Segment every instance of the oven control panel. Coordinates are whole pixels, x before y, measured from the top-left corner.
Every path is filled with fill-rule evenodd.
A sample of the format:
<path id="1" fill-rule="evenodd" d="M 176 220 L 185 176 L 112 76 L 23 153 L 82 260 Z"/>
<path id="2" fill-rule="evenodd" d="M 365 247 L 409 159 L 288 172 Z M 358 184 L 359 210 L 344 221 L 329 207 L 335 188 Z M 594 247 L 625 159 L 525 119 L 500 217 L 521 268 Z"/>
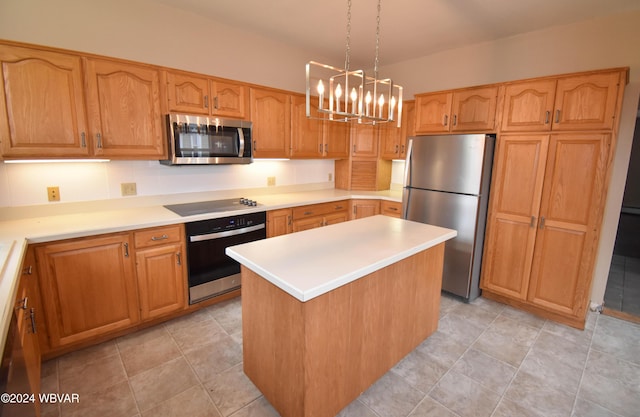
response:
<path id="1" fill-rule="evenodd" d="M 229 230 L 239 229 L 258 225 L 262 224 L 266 224 L 266 212 L 258 212 L 256 213 L 250 213 L 239 215 L 205 220 L 193 222 L 189 222 L 185 224 L 186 232 L 187 236 L 201 235 L 219 232 Z"/>

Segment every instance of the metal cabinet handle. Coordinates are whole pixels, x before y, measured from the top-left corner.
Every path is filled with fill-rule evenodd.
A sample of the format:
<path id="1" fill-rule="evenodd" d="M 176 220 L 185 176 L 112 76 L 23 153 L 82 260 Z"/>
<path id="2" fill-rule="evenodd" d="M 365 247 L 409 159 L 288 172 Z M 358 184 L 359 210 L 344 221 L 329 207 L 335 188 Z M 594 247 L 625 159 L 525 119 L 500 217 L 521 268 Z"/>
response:
<path id="1" fill-rule="evenodd" d="M 319 144 L 319 153 L 323 153 L 322 152 L 323 145 L 321 144 Z"/>
<path id="2" fill-rule="evenodd" d="M 339 210 L 343 209 L 343 206 L 339 205 L 337 206 L 335 206 L 335 210 Z"/>
<path id="3" fill-rule="evenodd" d="M 400 210 L 396 207 L 390 207 L 388 209 L 393 211 L 397 211 Z"/>
<path id="4" fill-rule="evenodd" d="M 550 111 L 547 110 L 545 113 L 545 122 L 543 123 L 548 124 L 549 124 L 550 120 Z"/>
<path id="5" fill-rule="evenodd" d="M 353 148 L 353 152 L 356 153 L 356 146 L 354 143 Z"/>
<path id="6" fill-rule="evenodd" d="M 215 97 L 214 98 L 214 109 L 218 109 L 219 108 L 218 103 L 218 96 L 217 96 Z"/>
<path id="7" fill-rule="evenodd" d="M 27 310 L 28 306 L 28 297 L 25 297 L 17 303 L 16 310 L 22 309 L 23 310 Z"/>
<path id="8" fill-rule="evenodd" d="M 405 151 L 405 145 L 401 145 L 401 153 L 404 153 Z"/>
<path id="9" fill-rule="evenodd" d="M 393 153 L 397 153 L 395 154 L 399 153 L 399 145 L 395 145 L 395 152 Z"/>
<path id="10" fill-rule="evenodd" d="M 560 111 L 558 108 L 556 111 L 555 119 L 555 123 L 559 123 L 560 121 Z"/>
<path id="11" fill-rule="evenodd" d="M 255 152 L 257 149 L 257 141 L 254 140 L 253 143 L 253 151 Z"/>
<path id="12" fill-rule="evenodd" d="M 536 219 L 536 217 L 535 216 L 531 216 L 530 227 L 533 228 L 535 227 Z"/>
<path id="13" fill-rule="evenodd" d="M 129 244 L 127 243 L 125 243 L 123 244 L 125 252 L 124 255 L 125 257 L 129 257 Z"/>
<path id="14" fill-rule="evenodd" d="M 292 225 L 292 217 L 290 214 L 288 217 L 288 225 Z"/>
<path id="15" fill-rule="evenodd" d="M 454 114 L 453 119 L 453 126 L 457 126 L 457 114 Z"/>
<path id="16" fill-rule="evenodd" d="M 97 133 L 96 135 L 97 141 L 97 148 L 102 148 L 102 138 L 101 133 Z"/>
<path id="17" fill-rule="evenodd" d="M 159 237 L 154 236 L 150 239 L 153 241 L 159 241 L 168 239 L 168 235 L 164 234 L 163 235 Z"/>
<path id="18" fill-rule="evenodd" d="M 542 229 L 544 229 L 545 222 L 545 218 L 543 215 L 540 219 L 540 224 L 539 228 Z"/>
<path id="19" fill-rule="evenodd" d="M 314 213 L 311 211 L 306 211 L 305 210 L 304 215 L 311 215 Z"/>
<path id="20" fill-rule="evenodd" d="M 446 113 L 444 116 L 443 122 L 443 126 L 447 126 L 448 124 L 448 116 Z"/>
<path id="21" fill-rule="evenodd" d="M 34 308 L 31 308 L 30 313 L 30 318 L 32 334 L 36 334 L 37 333 L 35 317 L 35 312 Z"/>
<path id="22" fill-rule="evenodd" d="M 210 96 L 206 95 L 204 97 L 204 107 L 207 108 L 209 107 L 209 97 Z"/>
<path id="23" fill-rule="evenodd" d="M 324 152 L 327 153 L 328 151 L 328 144 L 325 143 L 324 146 Z"/>
<path id="24" fill-rule="evenodd" d="M 33 271 L 33 267 L 34 266 L 30 265 L 26 267 L 25 267 L 22 272 L 23 275 L 32 275 Z"/>
<path id="25" fill-rule="evenodd" d="M 86 148 L 86 136 L 85 132 L 81 132 L 81 144 L 82 148 Z"/>
<path id="26" fill-rule="evenodd" d="M 182 265 L 181 256 L 181 252 L 177 252 L 176 255 L 177 261 L 177 265 L 181 266 Z"/>

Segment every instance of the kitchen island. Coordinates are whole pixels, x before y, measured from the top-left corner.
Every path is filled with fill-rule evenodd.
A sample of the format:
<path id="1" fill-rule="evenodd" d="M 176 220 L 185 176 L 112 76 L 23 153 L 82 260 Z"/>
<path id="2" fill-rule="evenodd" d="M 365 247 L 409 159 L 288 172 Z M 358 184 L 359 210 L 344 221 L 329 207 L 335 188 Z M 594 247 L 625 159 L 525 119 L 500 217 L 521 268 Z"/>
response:
<path id="1" fill-rule="evenodd" d="M 384 216 L 375 216 L 362 219 L 227 248 L 227 254 L 242 264 L 242 303 L 244 371 L 283 417 L 333 417 L 437 329 L 445 241 L 456 236 L 457 231 Z"/>

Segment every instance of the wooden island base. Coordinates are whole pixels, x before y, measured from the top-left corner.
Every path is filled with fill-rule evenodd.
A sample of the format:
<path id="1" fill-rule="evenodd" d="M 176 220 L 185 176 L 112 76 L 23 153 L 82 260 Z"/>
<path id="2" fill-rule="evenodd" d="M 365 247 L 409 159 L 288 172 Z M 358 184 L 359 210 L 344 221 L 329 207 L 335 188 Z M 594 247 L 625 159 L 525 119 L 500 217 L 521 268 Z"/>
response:
<path id="1" fill-rule="evenodd" d="M 305 302 L 301 302 L 246 267 L 242 265 L 242 302 L 244 371 L 282 417 L 333 417 L 356 398 L 438 328 L 444 249 L 444 242 Z"/>

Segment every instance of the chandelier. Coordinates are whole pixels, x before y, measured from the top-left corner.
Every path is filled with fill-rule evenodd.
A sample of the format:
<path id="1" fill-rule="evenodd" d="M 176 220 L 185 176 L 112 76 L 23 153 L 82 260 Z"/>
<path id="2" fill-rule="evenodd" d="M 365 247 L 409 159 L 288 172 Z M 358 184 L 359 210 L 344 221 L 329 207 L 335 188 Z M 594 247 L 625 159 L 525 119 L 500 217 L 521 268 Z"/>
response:
<path id="1" fill-rule="evenodd" d="M 373 77 L 366 75 L 364 70 L 350 70 L 350 63 L 351 0 L 348 0 L 347 17 L 347 28 L 345 62 L 344 68 L 337 68 L 332 66 L 311 61 L 306 64 L 306 117 L 311 118 L 327 118 L 331 120 L 346 122 L 353 121 L 364 124 L 372 124 L 392 122 L 396 121 L 399 128 L 401 126 L 402 98 L 403 87 L 394 84 L 390 78 L 378 79 L 380 22 L 381 0 L 378 0 L 377 10 L 375 56 Z"/>

